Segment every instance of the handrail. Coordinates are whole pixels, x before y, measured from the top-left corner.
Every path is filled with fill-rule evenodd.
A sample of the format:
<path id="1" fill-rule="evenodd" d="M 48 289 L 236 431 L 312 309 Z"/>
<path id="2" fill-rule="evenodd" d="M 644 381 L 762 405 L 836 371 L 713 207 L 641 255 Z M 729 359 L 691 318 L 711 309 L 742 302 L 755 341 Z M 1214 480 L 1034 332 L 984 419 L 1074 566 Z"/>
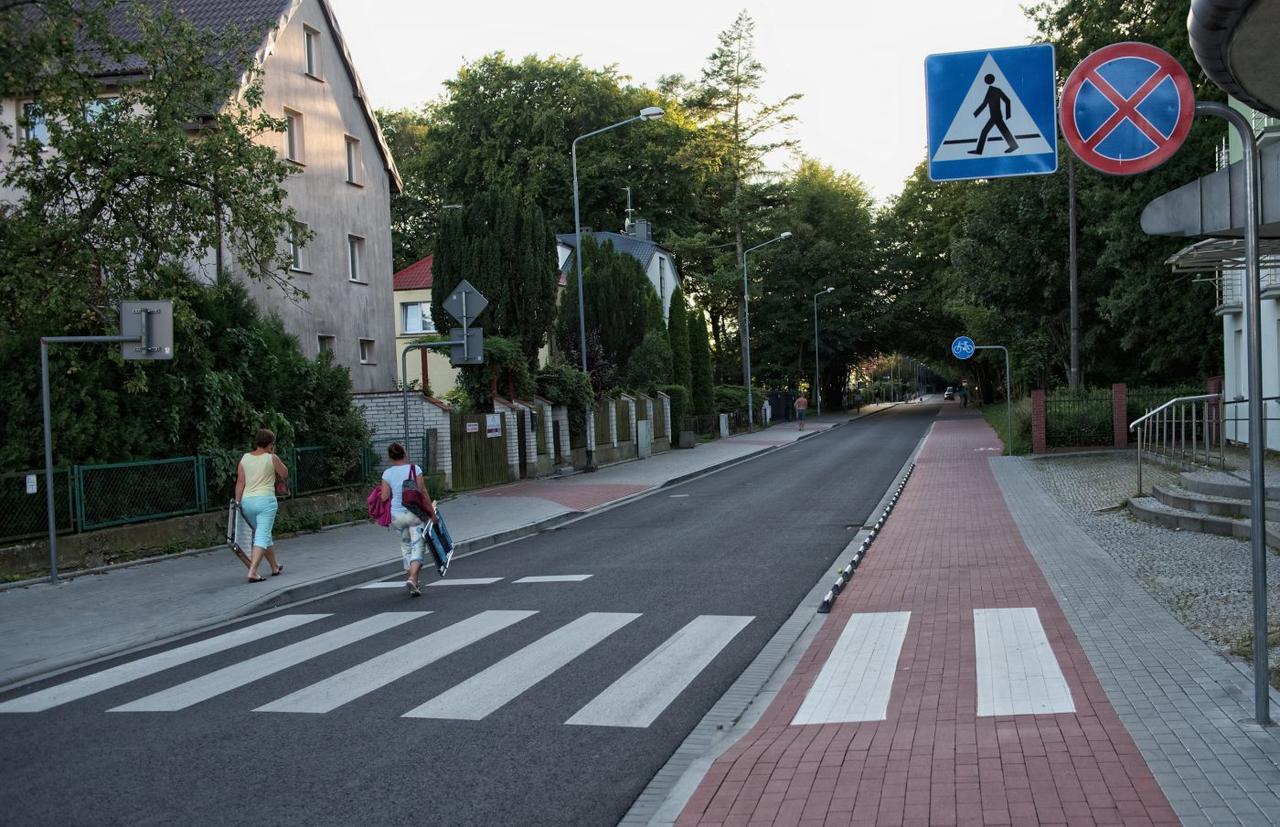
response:
<path id="1" fill-rule="evenodd" d="M 1221 400 L 1221 393 L 1216 393 L 1212 394 L 1207 394 L 1174 398 L 1147 413 L 1128 425 L 1128 430 L 1133 431 L 1139 425 L 1148 419 L 1175 404 L 1181 403 L 1217 400 Z"/>

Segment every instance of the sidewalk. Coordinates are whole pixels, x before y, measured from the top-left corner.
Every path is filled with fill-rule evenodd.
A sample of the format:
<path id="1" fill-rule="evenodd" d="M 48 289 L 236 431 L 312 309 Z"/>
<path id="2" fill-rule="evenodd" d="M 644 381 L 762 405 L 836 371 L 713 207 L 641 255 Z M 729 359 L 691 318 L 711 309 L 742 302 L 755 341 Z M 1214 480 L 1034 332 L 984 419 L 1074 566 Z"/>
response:
<path id="1" fill-rule="evenodd" d="M 1050 553 L 1063 554 L 1060 536 L 1041 527 L 1035 534 L 1014 517 L 989 461 L 1000 445 L 978 414 L 944 409 L 920 453 L 914 474 L 871 552 L 760 719 L 715 761 L 683 809 L 678 824 L 1143 824 L 1179 822 L 1170 800 L 1183 789 L 1155 779 L 1149 759 L 1135 741 L 1132 718 L 1159 715 L 1156 710 L 1126 702 L 1123 722 L 1107 689 L 1131 691 L 1133 678 L 1114 668 L 1101 671 L 1099 654 L 1120 647 L 1115 628 L 1094 635 L 1091 615 L 1064 611 L 1041 567 Z M 1200 646 L 1199 641 L 1176 639 L 1172 649 Z M 1027 544 L 1047 544 L 1034 556 Z M 1253 739 L 1271 737 L 1255 728 Z"/>
<path id="2" fill-rule="evenodd" d="M 244 567 L 225 549 L 179 556 L 78 577 L 55 585 L 39 580 L 26 587 L 0 591 L 0 687 L 103 656 L 212 625 L 268 607 L 306 599 L 396 573 L 401 567 L 398 535 L 368 522 L 280 540 L 275 547 L 285 573 L 257 584 L 246 584 Z M 442 505 L 461 556 L 493 544 L 524 536 L 697 474 L 788 445 L 850 420 L 848 413 L 812 420 L 803 432 L 788 424 L 700 445 L 694 450 L 664 452 L 648 459 L 608 466 L 593 474 L 517 483 L 460 495 Z M 863 417 L 890 406 L 865 407 Z"/>

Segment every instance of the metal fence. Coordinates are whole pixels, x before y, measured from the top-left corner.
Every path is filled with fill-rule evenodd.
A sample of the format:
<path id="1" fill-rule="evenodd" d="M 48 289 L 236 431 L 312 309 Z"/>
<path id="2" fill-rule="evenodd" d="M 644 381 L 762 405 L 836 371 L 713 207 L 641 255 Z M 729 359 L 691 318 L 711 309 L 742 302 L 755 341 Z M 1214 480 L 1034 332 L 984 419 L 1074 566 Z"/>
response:
<path id="1" fill-rule="evenodd" d="M 1061 389 L 1047 394 L 1045 398 L 1045 420 L 1046 442 L 1049 447 L 1071 447 L 1109 445 L 1113 440 L 1113 426 L 1112 393 L 1110 389 Z"/>
<path id="2" fill-rule="evenodd" d="M 79 532 L 223 509 L 234 492 L 235 476 L 221 477 L 210 472 L 214 465 L 211 457 L 201 455 L 175 458 L 116 463 L 78 465 L 54 470 L 55 516 L 59 533 Z M 290 494 L 313 494 L 361 484 L 370 479 L 376 462 L 367 448 L 354 457 L 335 454 L 320 446 L 301 446 L 280 451 L 280 457 L 290 469 Z M 47 530 L 43 470 L 0 475 L 0 542 L 10 542 L 42 536 Z M 27 481 L 34 476 L 34 487 Z"/>

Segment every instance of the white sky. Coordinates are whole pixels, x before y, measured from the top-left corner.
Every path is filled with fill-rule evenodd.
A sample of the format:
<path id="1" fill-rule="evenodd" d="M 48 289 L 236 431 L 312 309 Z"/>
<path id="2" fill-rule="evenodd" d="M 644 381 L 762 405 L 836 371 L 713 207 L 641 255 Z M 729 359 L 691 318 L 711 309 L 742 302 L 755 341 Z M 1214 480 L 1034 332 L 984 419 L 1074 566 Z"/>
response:
<path id="1" fill-rule="evenodd" d="M 894 195 L 925 152 L 923 59 L 931 53 L 1011 46 L 1028 42 L 1035 30 L 1014 0 L 846 0 L 841 3 L 810 0 L 745 4 L 756 22 L 756 50 L 767 71 L 764 99 L 772 100 L 794 91 L 805 95 L 794 110 L 801 121 L 792 129 L 803 153 L 861 177 L 879 200 Z M 502 49 L 514 60 L 530 53 L 578 56 L 589 66 L 615 65 L 638 83 L 650 85 L 662 74 L 680 73 L 697 78 L 721 31 L 730 25 L 745 0 L 652 0 L 624 3 L 517 2 L 513 0 L 474 0 L 462 3 L 410 0 L 330 0 L 372 104 L 380 108 L 412 107 L 442 95 L 444 81 L 454 76 L 462 63 Z"/>

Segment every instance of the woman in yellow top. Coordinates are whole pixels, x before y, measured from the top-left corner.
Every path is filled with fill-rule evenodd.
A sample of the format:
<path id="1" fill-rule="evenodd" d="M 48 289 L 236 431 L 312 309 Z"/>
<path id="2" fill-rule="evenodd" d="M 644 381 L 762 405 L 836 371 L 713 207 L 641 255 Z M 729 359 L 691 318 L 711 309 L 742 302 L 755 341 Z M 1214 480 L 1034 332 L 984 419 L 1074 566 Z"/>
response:
<path id="1" fill-rule="evenodd" d="M 254 525 L 254 542 L 249 568 L 248 582 L 260 582 L 266 580 L 257 572 L 264 555 L 270 564 L 272 576 L 281 574 L 283 569 L 274 556 L 272 532 L 277 512 L 276 482 L 288 480 L 288 468 L 274 453 L 275 434 L 266 428 L 257 430 L 254 450 L 243 455 L 238 465 L 235 497 L 245 515 Z"/>

